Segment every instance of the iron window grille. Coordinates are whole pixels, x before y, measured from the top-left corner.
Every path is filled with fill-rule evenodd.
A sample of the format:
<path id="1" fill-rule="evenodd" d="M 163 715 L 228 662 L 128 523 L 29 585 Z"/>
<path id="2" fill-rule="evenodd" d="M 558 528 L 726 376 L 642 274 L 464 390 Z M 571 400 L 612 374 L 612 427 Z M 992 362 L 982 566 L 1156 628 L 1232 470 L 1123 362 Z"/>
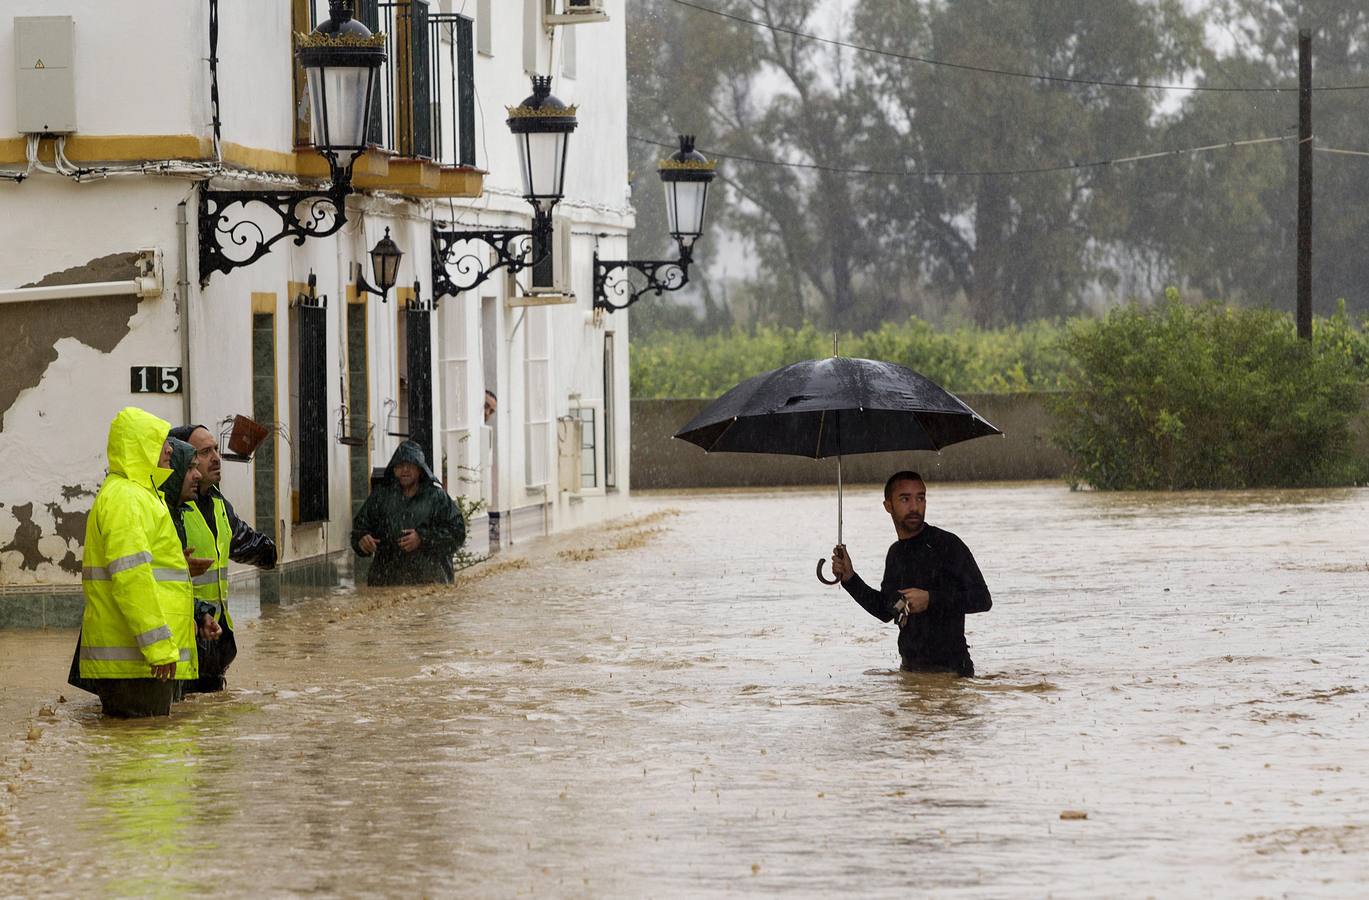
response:
<path id="1" fill-rule="evenodd" d="M 329 487 L 327 450 L 331 434 L 327 395 L 327 297 L 300 295 L 297 308 L 299 331 L 298 361 L 299 419 L 295 450 L 299 455 L 299 522 L 326 521 L 329 516 Z"/>

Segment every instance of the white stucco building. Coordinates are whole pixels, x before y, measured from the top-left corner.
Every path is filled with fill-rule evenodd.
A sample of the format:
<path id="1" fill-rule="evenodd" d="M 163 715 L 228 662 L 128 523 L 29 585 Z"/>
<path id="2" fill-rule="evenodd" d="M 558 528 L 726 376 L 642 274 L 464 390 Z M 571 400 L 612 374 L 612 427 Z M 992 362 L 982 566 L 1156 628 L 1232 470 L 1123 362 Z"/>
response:
<path id="1" fill-rule="evenodd" d="M 261 204 L 246 213 L 263 234 L 202 215 L 203 191 L 288 191 L 327 182 L 328 163 L 309 146 L 308 110 L 292 37 L 329 18 L 327 0 L 144 0 L 134 13 L 99 0 L 9 0 L 0 19 L 0 423 L 0 626 L 74 624 L 80 612 L 79 572 L 86 513 L 104 474 L 107 424 L 121 406 L 138 405 L 174 423 L 199 422 L 227 437 L 231 418 L 246 415 L 272 429 L 249 463 L 224 461 L 223 489 L 241 517 L 278 540 L 282 571 L 259 582 L 261 600 L 333 577 L 347 554 L 350 519 L 368 489 L 368 476 L 408 434 L 433 449 L 431 462 L 451 492 L 498 514 L 500 544 L 594 521 L 620 510 L 628 488 L 627 315 L 594 313 L 591 254 L 622 257 L 633 214 L 628 201 L 624 0 L 359 0 L 356 16 L 389 38 L 369 150 L 357 161 L 343 227 L 330 236 L 280 240 L 252 264 L 212 272 L 203 259 L 240 258 L 280 231 L 280 217 Z M 578 110 L 548 267 L 511 276 L 502 270 L 475 288 L 433 302 L 435 229 L 528 228 L 531 221 L 505 111 L 529 95 L 532 74 L 553 76 L 552 93 Z M 374 282 L 368 254 L 387 231 L 404 255 L 388 300 L 357 290 L 357 273 Z M 468 548 L 484 553 L 490 524 L 483 510 L 472 519 Z M 252 597 L 259 583 L 235 565 L 236 596 Z M 498 413 L 486 424 L 481 410 L 485 389 L 498 395 Z M 468 242 L 459 246 L 489 265 L 489 247 Z"/>

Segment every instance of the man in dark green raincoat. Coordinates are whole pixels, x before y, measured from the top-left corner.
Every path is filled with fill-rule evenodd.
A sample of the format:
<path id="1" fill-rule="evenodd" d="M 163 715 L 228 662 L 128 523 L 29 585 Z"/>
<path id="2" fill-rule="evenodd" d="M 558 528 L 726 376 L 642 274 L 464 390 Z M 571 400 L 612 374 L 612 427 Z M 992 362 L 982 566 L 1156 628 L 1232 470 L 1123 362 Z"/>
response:
<path id="1" fill-rule="evenodd" d="M 351 544 L 357 555 L 374 558 L 366 582 L 372 586 L 451 582 L 453 578 L 452 558 L 465 539 L 465 525 L 460 511 L 428 467 L 422 450 L 416 442 L 406 440 L 395 451 L 381 479 L 354 518 Z"/>

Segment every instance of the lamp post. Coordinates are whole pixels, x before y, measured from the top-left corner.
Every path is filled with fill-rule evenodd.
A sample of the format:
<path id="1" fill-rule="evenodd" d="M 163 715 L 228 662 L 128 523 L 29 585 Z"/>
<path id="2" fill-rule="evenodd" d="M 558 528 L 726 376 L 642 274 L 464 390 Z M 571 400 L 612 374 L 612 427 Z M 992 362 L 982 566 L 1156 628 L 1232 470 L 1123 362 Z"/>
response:
<path id="1" fill-rule="evenodd" d="M 384 236 L 369 253 L 375 286 L 365 280 L 359 264 L 356 269 L 355 283 L 357 292 L 370 293 L 379 296 L 383 302 L 388 302 L 388 291 L 396 284 L 399 266 L 403 253 L 390 237 L 390 230 L 387 226 Z"/>
<path id="2" fill-rule="evenodd" d="M 533 223 L 531 229 L 454 230 L 433 225 L 433 299 L 473 289 L 501 268 L 513 273 L 538 264 L 550 250 L 553 208 L 562 197 L 570 136 L 577 126 L 576 107 L 567 105 L 551 94 L 551 77 L 534 75 L 532 94 L 515 107 L 509 108 L 507 123 L 516 141 L 525 200 L 532 206 Z M 483 243 L 494 251 L 497 260 L 488 266 L 476 251 L 457 252 L 454 245 L 472 241 Z"/>
<path id="3" fill-rule="evenodd" d="M 307 238 L 330 236 L 346 223 L 345 197 L 353 191 L 351 180 L 355 159 L 366 149 L 366 136 L 379 68 L 386 58 L 384 34 L 372 34 L 366 26 L 352 17 L 352 0 L 330 0 L 330 18 L 309 35 L 296 35 L 296 57 L 306 72 L 314 147 L 329 163 L 330 181 L 326 188 L 273 191 L 221 191 L 202 186 L 199 198 L 199 260 L 202 285 L 215 271 L 226 273 L 259 260 L 280 239 L 288 237 L 301 246 Z M 251 215 L 264 208 L 279 217 L 279 230 L 271 236 Z M 247 252 L 230 257 L 225 249 L 243 248 Z"/>
<path id="4" fill-rule="evenodd" d="M 679 135 L 680 149 L 658 164 L 658 171 L 665 190 L 669 231 L 677 244 L 679 255 L 677 260 L 603 260 L 594 254 L 594 308 L 614 311 L 628 308 L 646 293 L 678 290 L 688 283 L 694 242 L 702 235 L 708 188 L 716 175 L 716 164 L 695 149 L 693 135 Z M 646 278 L 646 285 L 638 287 L 625 276 L 609 284 L 608 277 L 614 270 L 636 270 Z M 615 302 L 609 298 L 610 291 L 622 302 Z"/>

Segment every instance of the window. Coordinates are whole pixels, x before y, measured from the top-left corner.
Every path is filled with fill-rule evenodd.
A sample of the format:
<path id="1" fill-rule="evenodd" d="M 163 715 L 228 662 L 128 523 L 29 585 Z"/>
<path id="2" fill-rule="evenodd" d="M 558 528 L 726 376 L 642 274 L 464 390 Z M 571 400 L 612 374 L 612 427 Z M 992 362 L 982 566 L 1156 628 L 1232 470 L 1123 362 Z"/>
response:
<path id="1" fill-rule="evenodd" d="M 523 66 L 525 74 L 533 75 L 538 73 L 537 56 L 540 42 L 539 38 L 542 28 L 542 0 L 524 0 L 523 43 Z"/>
<path id="2" fill-rule="evenodd" d="M 596 419 L 598 410 L 593 407 L 581 407 L 577 411 L 581 424 L 581 473 L 581 488 L 598 488 L 598 480 Z"/>
<path id="3" fill-rule="evenodd" d="M 493 56 L 492 33 L 492 0 L 477 0 L 476 9 L 476 34 L 475 47 L 478 52 L 486 56 Z"/>
<path id="4" fill-rule="evenodd" d="M 479 443 L 473 438 L 469 410 L 469 350 L 467 344 L 467 306 L 449 302 L 441 309 L 441 386 L 443 405 L 441 427 L 441 467 L 434 466 L 450 494 L 479 497 L 479 462 L 474 455 Z"/>
<path id="5" fill-rule="evenodd" d="M 292 457 L 292 482 L 298 501 L 295 521 L 303 523 L 327 520 L 329 515 L 328 438 L 330 433 L 326 392 L 327 382 L 327 314 L 325 297 L 309 298 L 301 289 L 305 286 L 292 283 L 289 291 L 298 298 L 291 309 L 291 407 L 294 443 Z"/>
<path id="6" fill-rule="evenodd" d="M 275 317 L 276 295 L 271 293 L 252 293 L 252 419 L 275 432 L 277 422 L 276 399 L 277 394 Z M 277 528 L 276 461 L 276 439 L 273 433 L 253 454 L 254 525 L 256 530 L 279 539 Z"/>
<path id="7" fill-rule="evenodd" d="M 473 59 L 473 24 L 471 19 L 458 14 L 434 14 L 429 17 L 432 33 L 431 80 L 434 89 L 430 96 L 433 158 L 462 165 L 475 165 L 475 121 Z"/>
<path id="8" fill-rule="evenodd" d="M 617 487 L 615 456 L 614 424 L 615 414 L 615 382 L 614 378 L 615 362 L 614 333 L 610 332 L 605 334 L 603 351 L 604 457 L 604 486 L 610 489 Z"/>
<path id="9" fill-rule="evenodd" d="M 564 77 L 574 79 L 576 76 L 577 56 L 576 28 L 562 28 L 557 36 L 562 40 L 561 55 L 561 73 Z"/>
<path id="10" fill-rule="evenodd" d="M 431 339 L 431 310 L 408 306 L 400 314 L 406 321 L 404 330 L 407 338 L 408 416 L 410 439 L 419 444 L 430 467 L 435 469 L 438 465 L 433 452 L 433 397 Z"/>
<path id="11" fill-rule="evenodd" d="M 387 58 L 379 71 L 366 141 L 405 157 L 429 159 L 448 164 L 475 166 L 473 55 L 477 24 L 467 16 L 451 12 L 451 0 L 436 5 L 427 0 L 355 0 L 355 18 L 375 33 L 384 33 Z M 310 145 L 309 113 L 303 69 L 296 63 L 293 68 L 296 147 Z M 308 33 L 328 16 L 327 3 L 321 0 L 291 0 L 291 26 L 295 32 Z M 480 2 L 479 24 L 485 41 L 490 42 L 490 2 Z"/>
<path id="12" fill-rule="evenodd" d="M 348 291 L 347 318 L 347 355 L 348 367 L 347 384 L 349 415 L 344 424 L 350 437 L 365 439 L 364 443 L 351 445 L 349 461 L 351 496 L 351 514 L 355 515 L 369 494 L 371 434 L 369 403 L 367 298 L 364 293 L 358 294 L 351 285 Z"/>
<path id="13" fill-rule="evenodd" d="M 525 344 L 526 444 L 525 451 L 526 485 L 531 486 L 546 486 L 550 480 L 550 449 L 552 438 L 552 417 L 550 399 L 550 340 L 547 309 L 541 308 L 528 308 L 525 312 Z"/>

